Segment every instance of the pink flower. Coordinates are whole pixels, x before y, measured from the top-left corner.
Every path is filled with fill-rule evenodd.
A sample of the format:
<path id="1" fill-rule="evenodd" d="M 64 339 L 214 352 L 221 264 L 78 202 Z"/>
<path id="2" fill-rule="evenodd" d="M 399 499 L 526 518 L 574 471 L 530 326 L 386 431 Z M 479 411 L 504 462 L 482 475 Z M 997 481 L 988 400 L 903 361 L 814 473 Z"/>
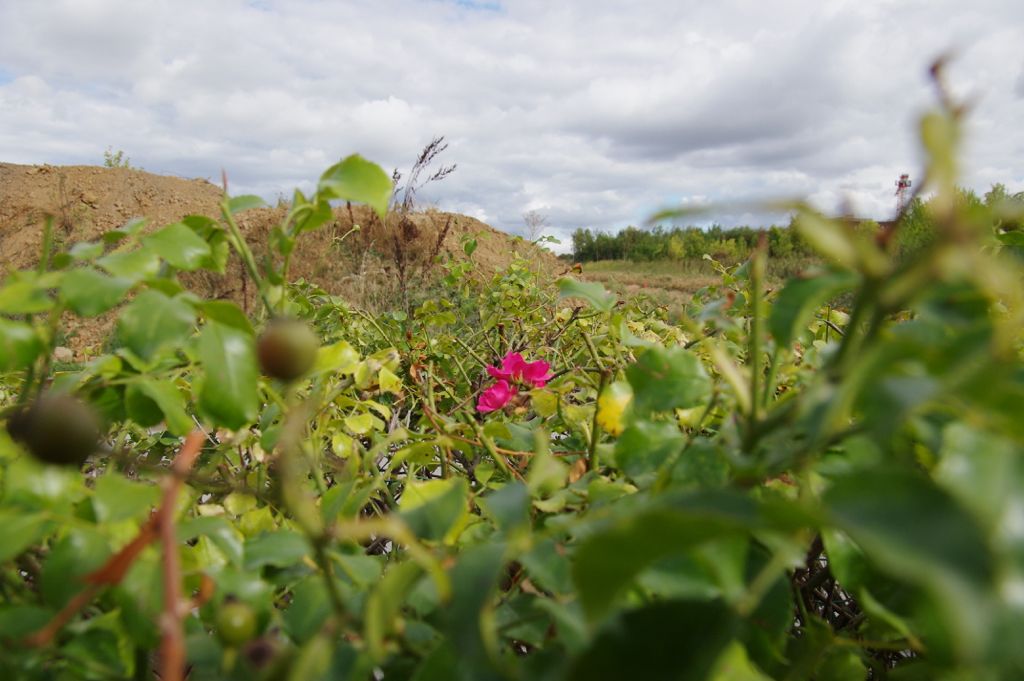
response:
<path id="1" fill-rule="evenodd" d="M 520 353 L 508 353 L 502 360 L 502 364 L 500 368 L 493 366 L 488 366 L 487 371 L 493 378 L 508 381 L 515 381 L 529 384 L 536 388 L 543 387 L 553 374 L 550 370 L 550 364 L 542 360 L 531 362 L 526 362 Z"/>
<path id="2" fill-rule="evenodd" d="M 477 410 L 483 413 L 494 411 L 503 408 L 516 394 L 516 390 L 505 380 L 503 379 L 498 381 L 482 393 L 477 404 Z"/>
<path id="3" fill-rule="evenodd" d="M 521 380 L 531 384 L 536 388 L 540 388 L 545 386 L 548 380 L 552 378 L 554 374 L 550 370 L 550 364 L 542 359 L 537 361 L 526 363 L 521 374 Z"/>
<path id="4" fill-rule="evenodd" d="M 501 380 L 516 380 L 521 376 L 522 370 L 527 364 L 520 353 L 508 353 L 502 360 L 501 368 L 493 366 L 487 366 L 487 371 L 493 378 Z"/>

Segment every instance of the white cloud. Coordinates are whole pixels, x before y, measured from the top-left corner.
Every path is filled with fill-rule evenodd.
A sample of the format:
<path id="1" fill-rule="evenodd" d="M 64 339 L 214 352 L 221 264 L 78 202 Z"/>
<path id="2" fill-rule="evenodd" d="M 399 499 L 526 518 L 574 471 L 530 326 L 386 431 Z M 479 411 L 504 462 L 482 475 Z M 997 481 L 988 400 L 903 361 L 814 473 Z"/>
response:
<path id="1" fill-rule="evenodd" d="M 954 0 L 775 2 L 664 0 L 629 6 L 609 0 L 487 2 L 394 0 L 382 3 L 324 3 L 311 0 L 157 0 L 143 3 L 126 0 L 5 0 L 0 6 L 0 160 L 25 163 L 98 163 L 106 146 L 124 149 L 135 163 L 156 172 L 215 178 L 226 167 L 236 191 L 255 191 L 270 198 L 310 184 L 335 158 L 354 151 L 403 170 L 432 135 L 445 134 L 451 145 L 443 160 L 460 165 L 454 176 L 423 191 L 424 201 L 489 219 L 495 226 L 521 231 L 522 213 L 535 208 L 547 216 L 554 235 L 582 226 L 607 229 L 638 223 L 666 203 L 805 195 L 830 211 L 847 199 L 865 213 L 883 219 L 892 208 L 892 182 L 900 172 L 914 172 L 920 161 L 914 138 L 915 117 L 933 100 L 925 69 L 932 58 L 950 47 L 959 51 L 949 74 L 957 92 L 976 99 L 967 135 L 966 182 L 983 192 L 992 181 L 1024 189 L 1024 131 L 1019 127 L 1024 101 L 1020 45 L 1024 44 L 1024 6 L 1016 0 L 979 0 L 970 7 Z M 738 210 L 721 221 L 760 219 Z"/>

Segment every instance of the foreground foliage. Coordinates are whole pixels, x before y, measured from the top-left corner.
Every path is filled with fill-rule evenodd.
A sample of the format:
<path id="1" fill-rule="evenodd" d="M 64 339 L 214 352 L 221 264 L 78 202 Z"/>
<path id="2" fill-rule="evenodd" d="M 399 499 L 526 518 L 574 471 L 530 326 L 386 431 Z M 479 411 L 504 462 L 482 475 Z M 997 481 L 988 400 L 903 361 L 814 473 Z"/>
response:
<path id="1" fill-rule="evenodd" d="M 298 193 L 270 245 L 277 258 L 259 264 L 241 237 L 233 215 L 259 203 L 252 197 L 225 198 L 222 221 L 193 216 L 145 235 L 137 223 L 55 255 L 45 243 L 39 269 L 10 275 L 0 290 L 0 368 L 7 426 L 41 395 L 73 394 L 103 415 L 106 437 L 81 468 L 44 465 L 31 456 L 33 439 L 0 431 L 0 662 L 4 678 L 52 679 L 172 678 L 209 679 L 864 679 L 1003 679 L 1024 674 L 1024 654 L 1015 643 L 1024 620 L 1024 508 L 1022 318 L 1019 216 L 997 205 L 968 211 L 954 198 L 958 109 L 948 103 L 922 123 L 937 235 L 912 258 L 895 257 L 893 234 L 866 237 L 804 209 L 795 226 L 830 266 L 769 291 L 764 285 L 765 247 L 699 295 L 681 326 L 644 300 L 618 301 L 595 283 L 539 281 L 522 260 L 487 282 L 476 278 L 470 257 L 446 262 L 445 295 L 409 313 L 370 316 L 287 274 L 295 240 L 329 220 L 331 199 L 367 202 L 383 213 L 392 188 L 380 168 L 353 156 L 327 171 L 311 198 Z M 322 341 L 311 369 L 288 381 L 261 377 L 257 339 L 271 316 L 305 319 Z M 115 349 L 80 366 L 55 371 L 49 358 L 64 322 L 119 307 Z M 222 272 L 233 251 L 259 285 L 264 312 L 249 320 L 233 302 L 199 299 L 180 285 L 178 274 L 200 269 Z M 843 295 L 855 302 L 843 312 L 829 305 Z"/>

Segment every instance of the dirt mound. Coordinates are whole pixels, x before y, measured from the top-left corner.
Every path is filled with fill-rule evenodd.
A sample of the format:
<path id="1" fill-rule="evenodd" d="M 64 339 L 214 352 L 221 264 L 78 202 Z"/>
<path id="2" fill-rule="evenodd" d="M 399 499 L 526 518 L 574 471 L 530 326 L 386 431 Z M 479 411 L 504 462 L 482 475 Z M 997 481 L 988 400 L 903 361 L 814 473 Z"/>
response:
<path id="1" fill-rule="evenodd" d="M 553 274 L 563 268 L 554 256 L 468 216 L 432 211 L 403 216 L 390 214 L 384 222 L 363 206 L 341 206 L 335 210 L 335 219 L 316 232 L 304 235 L 292 261 L 291 277 L 302 277 L 365 308 L 393 307 L 396 301 L 407 301 L 436 268 L 434 256 L 447 254 L 462 258 L 464 240 L 474 237 L 479 245 L 472 258 L 484 275 L 505 267 L 517 252 L 527 255 L 540 271 Z M 43 221 L 48 214 L 55 217 L 55 238 L 58 247 L 91 240 L 135 217 L 145 217 L 151 230 L 191 214 L 219 217 L 220 188 L 205 180 L 156 175 L 135 169 L 86 166 L 31 166 L 0 163 L 0 273 L 34 266 L 39 256 Z M 224 277 L 205 274 L 185 276 L 186 284 L 208 297 L 235 299 L 248 307 L 254 302 L 255 288 L 245 282 L 240 262 L 233 261 Z M 285 216 L 286 206 L 245 211 L 238 221 L 254 249 L 260 251 L 270 229 Z M 351 232 L 354 223 L 361 229 Z"/>

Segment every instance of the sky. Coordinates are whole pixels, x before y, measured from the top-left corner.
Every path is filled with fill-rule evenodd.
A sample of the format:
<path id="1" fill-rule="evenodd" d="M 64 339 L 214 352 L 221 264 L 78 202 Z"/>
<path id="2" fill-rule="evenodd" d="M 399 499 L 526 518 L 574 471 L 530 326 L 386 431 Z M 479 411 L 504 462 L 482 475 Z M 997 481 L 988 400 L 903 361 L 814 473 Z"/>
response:
<path id="1" fill-rule="evenodd" d="M 218 181 L 224 168 L 234 193 L 257 193 L 270 200 L 314 187 L 320 172 L 351 152 L 404 171 L 431 137 L 444 135 L 450 146 L 438 160 L 458 165 L 455 174 L 420 191 L 421 204 L 471 215 L 507 232 L 522 233 L 527 210 L 546 217 L 547 234 L 565 239 L 577 227 L 608 231 L 642 223 L 657 209 L 713 202 L 724 207 L 703 219 L 727 225 L 784 222 L 780 217 L 737 206 L 761 199 L 803 197 L 830 213 L 848 204 L 860 216 L 885 220 L 895 209 L 894 182 L 904 171 L 919 180 L 918 116 L 935 102 L 926 69 L 937 55 L 953 51 L 949 80 L 955 93 L 973 102 L 965 136 L 963 184 L 984 193 L 996 181 L 1024 191 L 1024 0 L 800 0 L 651 0 L 629 3 L 606 0 L 381 0 L 373 3 L 311 0 L 0 0 L 0 163 L 102 164 L 104 149 L 120 150 L 145 171 Z"/>

